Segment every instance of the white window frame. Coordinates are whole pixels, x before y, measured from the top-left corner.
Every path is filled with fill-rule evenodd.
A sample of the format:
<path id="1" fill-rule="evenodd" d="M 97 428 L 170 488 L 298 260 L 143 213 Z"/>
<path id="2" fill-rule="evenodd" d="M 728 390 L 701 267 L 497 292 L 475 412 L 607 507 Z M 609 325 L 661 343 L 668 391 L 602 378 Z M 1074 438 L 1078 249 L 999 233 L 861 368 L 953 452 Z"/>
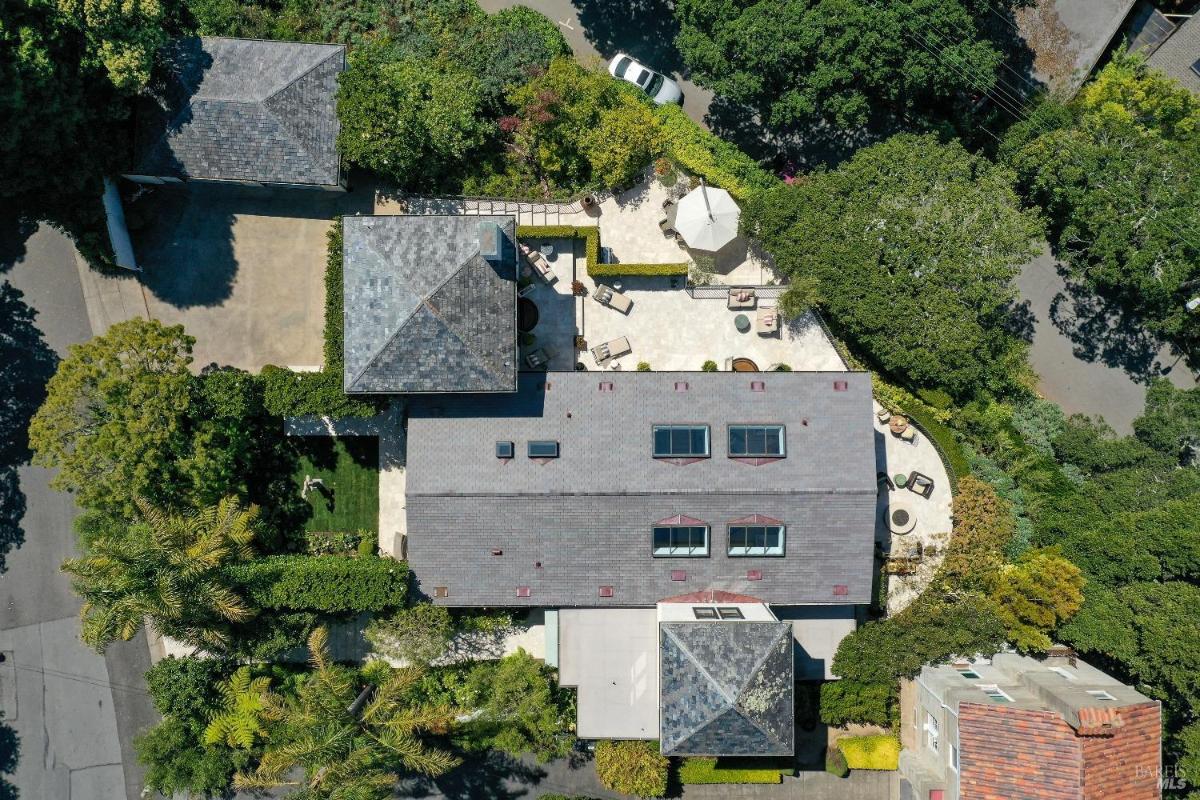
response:
<path id="1" fill-rule="evenodd" d="M 1006 702 L 1014 702 L 1012 697 L 1005 691 L 994 684 L 977 684 L 977 688 L 990 698 L 998 700 L 1001 699 Z"/>
<path id="2" fill-rule="evenodd" d="M 1115 696 L 1104 690 L 1086 690 L 1088 695 L 1097 700 L 1108 702 L 1112 702 L 1116 700 Z"/>
<path id="3" fill-rule="evenodd" d="M 951 770 L 955 772 L 959 772 L 959 753 L 957 745 L 953 743 L 949 743 L 949 759 L 948 763 Z"/>
<path id="4" fill-rule="evenodd" d="M 656 424 L 652 426 L 652 454 L 655 459 L 685 458 L 711 458 L 711 437 L 709 425 L 703 424 L 680 424 Z M 686 429 L 690 431 L 703 430 L 704 434 L 704 451 L 700 453 L 657 453 L 656 442 L 658 432 L 663 429 L 670 430 Z"/>
<path id="5" fill-rule="evenodd" d="M 1049 671 L 1056 673 L 1065 679 L 1071 681 L 1077 680 L 1076 676 L 1071 673 L 1065 668 L 1056 666 L 1054 667 L 1048 667 Z"/>
<path id="6" fill-rule="evenodd" d="M 927 711 L 925 725 L 922 727 L 926 734 L 926 744 L 934 753 L 940 753 L 940 727 L 937 718 L 931 713 Z"/>
<path id="7" fill-rule="evenodd" d="M 729 458 L 785 458 L 787 454 L 786 437 L 786 426 L 780 423 L 739 423 L 727 425 L 727 446 Z M 758 452 L 734 453 L 732 446 L 732 437 L 734 429 L 778 429 L 778 435 L 779 453 Z"/>
<path id="8" fill-rule="evenodd" d="M 727 525 L 728 555 L 732 557 L 765 556 L 784 556 L 785 550 L 786 526 L 782 525 L 749 524 Z M 764 535 L 764 545 L 760 547 L 751 545 L 735 547 L 732 542 L 732 530 L 737 529 L 750 529 L 752 528 L 761 528 L 765 529 L 774 528 L 779 530 L 778 545 L 773 547 L 765 545 L 765 532 Z"/>
<path id="9" fill-rule="evenodd" d="M 656 557 L 707 557 L 710 551 L 711 533 L 710 527 L 706 525 L 654 525 L 652 529 L 652 554 Z M 674 545 L 662 548 L 656 547 L 654 542 L 655 534 L 658 529 L 702 529 L 704 533 L 703 544 L 699 547 L 688 546 L 684 547 Z"/>

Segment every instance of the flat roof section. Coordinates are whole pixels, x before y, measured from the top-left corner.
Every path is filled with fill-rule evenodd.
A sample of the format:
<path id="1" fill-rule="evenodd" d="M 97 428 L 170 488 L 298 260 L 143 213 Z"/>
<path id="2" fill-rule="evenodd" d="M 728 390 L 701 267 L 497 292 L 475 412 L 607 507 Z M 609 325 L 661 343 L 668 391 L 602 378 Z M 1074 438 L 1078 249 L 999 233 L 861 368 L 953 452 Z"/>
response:
<path id="1" fill-rule="evenodd" d="M 582 739 L 657 739 L 659 735 L 659 679 L 657 609 L 564 609 L 559 611 L 559 684 L 577 688 L 577 736 Z"/>

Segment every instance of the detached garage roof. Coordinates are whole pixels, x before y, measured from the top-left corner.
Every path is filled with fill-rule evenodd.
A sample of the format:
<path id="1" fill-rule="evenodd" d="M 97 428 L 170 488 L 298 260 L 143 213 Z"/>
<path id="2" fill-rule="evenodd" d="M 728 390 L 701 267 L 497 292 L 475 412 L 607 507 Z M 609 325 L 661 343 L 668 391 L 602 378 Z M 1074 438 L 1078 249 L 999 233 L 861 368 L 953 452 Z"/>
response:
<path id="1" fill-rule="evenodd" d="M 338 185 L 341 175 L 336 142 L 338 131 L 336 104 L 337 77 L 345 68 L 345 46 L 207 37 L 174 40 L 160 55 L 165 69 L 142 98 L 137 111 L 132 175 L 306 185 Z"/>

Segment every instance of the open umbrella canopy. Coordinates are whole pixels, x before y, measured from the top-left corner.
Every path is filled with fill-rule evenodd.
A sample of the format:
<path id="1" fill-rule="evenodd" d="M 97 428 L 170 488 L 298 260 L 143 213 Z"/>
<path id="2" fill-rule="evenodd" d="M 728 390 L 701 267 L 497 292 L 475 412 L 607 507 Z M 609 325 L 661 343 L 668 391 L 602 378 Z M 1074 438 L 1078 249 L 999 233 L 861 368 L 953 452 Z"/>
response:
<path id="1" fill-rule="evenodd" d="M 737 237 L 740 209 L 727 191 L 702 185 L 679 200 L 674 227 L 692 249 L 716 251 Z"/>

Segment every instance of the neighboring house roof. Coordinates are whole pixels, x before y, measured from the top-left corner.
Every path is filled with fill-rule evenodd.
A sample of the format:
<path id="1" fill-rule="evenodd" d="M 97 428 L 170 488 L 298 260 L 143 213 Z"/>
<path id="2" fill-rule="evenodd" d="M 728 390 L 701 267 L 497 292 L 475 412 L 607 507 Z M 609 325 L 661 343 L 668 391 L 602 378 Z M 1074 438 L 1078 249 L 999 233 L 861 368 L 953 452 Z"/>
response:
<path id="1" fill-rule="evenodd" d="M 1030 7 L 1017 9 L 1014 13 L 1021 34 L 1034 55 L 1032 70 L 1033 78 L 1057 93 L 1073 95 L 1090 74 L 1124 23 L 1137 0 L 1038 0 Z M 1022 84 L 1011 76 L 1001 76 L 1009 85 L 1009 91 L 1025 94 Z"/>
<path id="2" fill-rule="evenodd" d="M 1167 74 L 1193 93 L 1200 94 L 1200 76 L 1191 68 L 1200 58 L 1200 15 L 1193 15 L 1177 27 L 1174 33 L 1155 49 L 1148 59 L 1148 65 Z"/>
<path id="3" fill-rule="evenodd" d="M 794 696 L 792 627 L 788 622 L 667 622 L 660 624 L 660 751 L 667 756 L 702 755 L 792 755 L 794 744 Z"/>
<path id="4" fill-rule="evenodd" d="M 345 46 L 205 37 L 172 41 L 162 52 L 164 71 L 141 98 L 137 109 L 133 163 L 127 174 L 135 175 L 290 184 L 338 185 L 341 175 L 337 144 L 336 92 L 338 75 L 345 69 Z"/>
<path id="5" fill-rule="evenodd" d="M 877 493 L 870 376 L 865 373 L 630 372 L 521 373 L 517 392 L 505 395 L 417 397 L 408 402 L 406 515 L 408 559 L 422 591 L 438 603 L 459 606 L 520 605 L 540 606 L 653 605 L 661 599 L 695 591 L 716 590 L 751 596 L 773 604 L 860 604 L 870 602 Z M 759 464 L 728 457 L 726 427 L 738 423 L 780 423 L 786 427 L 786 458 Z M 653 557 L 650 531 L 657 522 L 678 517 L 692 517 L 711 528 L 708 557 Z M 756 514 L 785 523 L 784 555 L 738 557 L 727 553 L 727 526 Z M 708 424 L 712 457 L 685 463 L 652 458 L 653 424 Z M 533 460 L 525 455 L 530 440 L 552 440 L 560 443 L 558 458 Z M 515 458 L 500 459 L 494 454 L 496 442 L 514 442 Z M 611 588 L 611 598 L 599 599 L 600 586 Z M 436 597 L 435 587 L 446 587 L 446 597 Z"/>
<path id="6" fill-rule="evenodd" d="M 344 389 L 349 393 L 513 392 L 516 387 L 517 342 L 516 319 L 516 258 L 515 219 L 503 216 L 400 216 L 344 216 L 343 280 L 344 284 Z M 499 251 L 490 261 L 481 251 L 481 236 L 487 251 L 489 235 L 500 244 Z"/>

